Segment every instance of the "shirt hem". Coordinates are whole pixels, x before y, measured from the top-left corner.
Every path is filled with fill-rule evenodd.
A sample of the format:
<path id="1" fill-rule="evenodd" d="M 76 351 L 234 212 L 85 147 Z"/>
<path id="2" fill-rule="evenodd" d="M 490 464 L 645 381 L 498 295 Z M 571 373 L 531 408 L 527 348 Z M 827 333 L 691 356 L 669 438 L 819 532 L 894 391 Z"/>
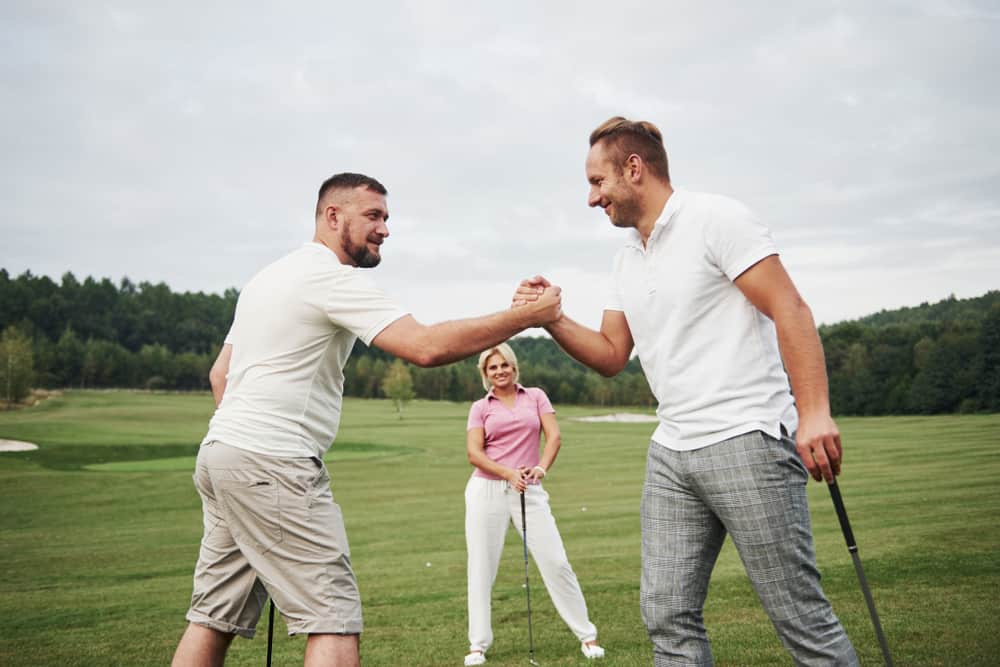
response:
<path id="1" fill-rule="evenodd" d="M 740 435 L 759 430 L 776 439 L 780 439 L 781 435 L 782 421 L 778 419 L 769 425 L 763 422 L 752 422 L 708 435 L 695 438 L 678 439 L 669 437 L 664 434 L 662 424 L 655 430 L 651 437 L 651 441 L 672 451 L 692 451 L 713 445 Z"/>

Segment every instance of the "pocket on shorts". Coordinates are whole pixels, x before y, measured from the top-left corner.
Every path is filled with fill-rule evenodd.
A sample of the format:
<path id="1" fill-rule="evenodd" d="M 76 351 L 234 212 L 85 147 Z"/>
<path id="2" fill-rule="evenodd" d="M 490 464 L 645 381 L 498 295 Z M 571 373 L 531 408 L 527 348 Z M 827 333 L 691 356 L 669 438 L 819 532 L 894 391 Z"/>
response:
<path id="1" fill-rule="evenodd" d="M 244 479 L 218 480 L 216 484 L 225 510 L 226 520 L 231 533 L 241 548 L 249 548 L 262 553 L 268 551 L 282 540 L 283 534 L 281 520 L 279 483 L 275 479 L 263 473 L 249 475 Z"/>

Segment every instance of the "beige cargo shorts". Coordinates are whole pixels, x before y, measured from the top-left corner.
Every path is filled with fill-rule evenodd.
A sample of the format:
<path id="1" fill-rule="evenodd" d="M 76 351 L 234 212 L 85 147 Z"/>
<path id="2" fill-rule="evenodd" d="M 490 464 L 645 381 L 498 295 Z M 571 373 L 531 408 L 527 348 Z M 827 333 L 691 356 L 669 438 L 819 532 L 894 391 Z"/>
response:
<path id="1" fill-rule="evenodd" d="M 219 631 L 252 638 L 268 594 L 285 619 L 289 634 L 359 634 L 362 630 L 360 594 L 351 565 L 345 527 L 339 506 L 333 500 L 328 472 L 319 458 L 280 458 L 258 454 L 215 442 L 203 444 L 198 454 L 194 481 L 203 503 L 204 532 L 194 576 L 192 601 L 186 619 Z"/>

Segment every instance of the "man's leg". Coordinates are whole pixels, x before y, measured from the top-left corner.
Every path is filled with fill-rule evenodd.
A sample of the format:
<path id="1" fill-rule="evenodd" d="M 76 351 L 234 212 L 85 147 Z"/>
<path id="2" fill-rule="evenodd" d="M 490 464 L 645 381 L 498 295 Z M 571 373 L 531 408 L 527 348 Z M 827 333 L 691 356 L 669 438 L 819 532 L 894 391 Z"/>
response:
<path id="1" fill-rule="evenodd" d="M 713 660 L 703 620 L 703 609 L 710 577 L 725 536 L 725 531 L 717 518 L 687 486 L 686 475 L 680 465 L 689 452 L 674 452 L 654 442 L 650 444 L 641 508 L 642 528 L 642 575 L 640 595 L 641 609 L 654 650 L 655 667 L 712 666 Z"/>
<path id="2" fill-rule="evenodd" d="M 173 656 L 172 667 L 221 667 L 224 663 L 225 655 L 234 635 L 225 633 L 190 622 L 185 631 Z"/>
<path id="3" fill-rule="evenodd" d="M 717 452 L 716 477 L 705 481 L 705 496 L 728 530 L 754 587 L 781 640 L 797 665 L 834 667 L 859 665 L 852 645 L 820 586 L 820 574 L 816 566 L 806 493 L 807 474 L 791 439 L 776 440 L 760 432 L 752 432 L 709 448 Z"/>
<path id="4" fill-rule="evenodd" d="M 360 663 L 359 652 L 359 636 L 355 634 L 310 634 L 307 641 L 304 660 L 304 667 L 359 667 Z"/>
<path id="5" fill-rule="evenodd" d="M 216 489 L 212 480 L 211 466 L 221 452 L 217 443 L 206 443 L 199 450 L 194 481 L 202 501 L 204 530 L 194 574 L 192 600 L 187 615 L 188 625 L 176 650 L 173 662 L 174 667 L 222 665 L 228 648 L 234 636 L 253 637 L 266 594 L 252 569 L 236 544 L 216 495 Z"/>

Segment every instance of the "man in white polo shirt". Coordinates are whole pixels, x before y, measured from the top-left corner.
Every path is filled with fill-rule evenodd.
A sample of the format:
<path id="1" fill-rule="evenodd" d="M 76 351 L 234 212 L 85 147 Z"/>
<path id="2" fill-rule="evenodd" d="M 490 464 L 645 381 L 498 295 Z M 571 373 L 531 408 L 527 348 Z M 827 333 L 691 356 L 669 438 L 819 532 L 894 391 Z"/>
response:
<path id="1" fill-rule="evenodd" d="M 831 480 L 840 470 L 842 443 L 830 414 L 824 356 L 812 315 L 784 269 L 767 228 L 743 204 L 725 197 L 672 189 L 662 135 L 653 124 L 614 117 L 593 131 L 585 170 L 590 185 L 589 206 L 603 208 L 615 226 L 629 229 L 627 242 L 613 260 L 613 282 L 599 332 L 584 327 L 564 315 L 546 328 L 571 356 L 609 377 L 624 369 L 634 347 L 658 405 L 659 424 L 652 437 L 643 492 L 641 611 L 654 646 L 654 665 L 713 665 L 703 618 L 703 608 L 710 576 L 726 534 L 730 535 L 756 591 L 786 649 L 798 665 L 858 665 L 855 650 L 822 591 L 815 560 L 805 488 L 809 477 Z M 523 281 L 514 297 L 516 306 L 527 303 L 550 284 L 542 277 Z"/>
<path id="2" fill-rule="evenodd" d="M 375 267 L 380 261 L 380 247 L 388 236 L 386 190 L 375 178 L 344 172 L 325 181 L 319 191 L 313 240 L 261 270 L 241 291 L 231 329 L 210 376 L 218 407 L 199 451 L 194 481 L 203 502 L 204 528 L 187 627 L 174 656 L 173 666 L 220 665 L 235 634 L 251 638 L 268 594 L 285 619 L 290 633 L 308 634 L 304 661 L 307 666 L 356 667 L 359 663 L 358 636 L 362 629 L 361 604 L 339 506 L 334 502 L 322 457 L 336 437 L 342 405 L 344 369 L 356 338 L 424 367 L 449 363 L 494 346 L 525 328 L 552 323 L 560 314 L 559 288 L 551 288 L 524 313 L 508 310 L 486 316 L 424 326 L 381 292 L 359 268 Z"/>

